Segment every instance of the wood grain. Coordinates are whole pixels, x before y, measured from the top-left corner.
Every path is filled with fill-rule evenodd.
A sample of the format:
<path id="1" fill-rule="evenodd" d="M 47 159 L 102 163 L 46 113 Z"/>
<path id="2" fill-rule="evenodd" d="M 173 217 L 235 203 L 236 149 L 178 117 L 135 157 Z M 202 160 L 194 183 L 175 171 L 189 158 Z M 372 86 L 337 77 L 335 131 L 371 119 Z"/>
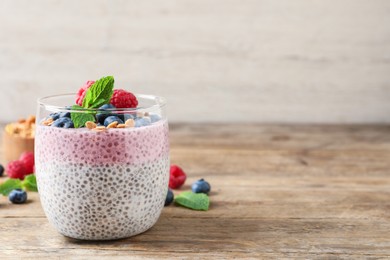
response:
<path id="1" fill-rule="evenodd" d="M 189 188 L 190 183 L 202 177 L 210 181 L 212 187 L 210 211 L 198 212 L 174 206 L 164 208 L 161 218 L 152 229 L 133 238 L 102 242 L 78 241 L 61 236 L 50 226 L 40 206 L 37 194 L 29 193 L 29 203 L 22 205 L 11 205 L 4 197 L 0 198 L 0 259 L 20 258 L 37 259 L 46 257 L 80 259 L 93 258 L 112 259 L 141 258 L 164 259 L 215 259 L 238 258 L 254 259 L 265 258 L 352 258 L 385 258 L 390 256 L 390 149 L 390 126 L 360 125 L 335 126 L 279 125 L 171 125 L 171 151 L 172 163 L 181 164 L 189 176 L 185 186 L 175 194 Z"/>

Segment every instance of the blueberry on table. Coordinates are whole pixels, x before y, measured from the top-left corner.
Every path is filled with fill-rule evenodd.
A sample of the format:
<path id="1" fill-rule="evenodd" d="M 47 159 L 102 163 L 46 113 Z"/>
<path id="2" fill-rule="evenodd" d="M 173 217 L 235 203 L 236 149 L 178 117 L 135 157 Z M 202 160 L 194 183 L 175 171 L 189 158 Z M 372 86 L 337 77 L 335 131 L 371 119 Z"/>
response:
<path id="1" fill-rule="evenodd" d="M 168 190 L 164 206 L 168 206 L 169 205 L 173 202 L 174 198 L 174 195 L 171 189 L 169 187 Z"/>
<path id="2" fill-rule="evenodd" d="M 11 191 L 8 197 L 11 202 L 15 204 L 20 204 L 25 203 L 27 199 L 27 195 L 26 191 L 25 191 L 21 189 L 15 189 Z"/>
<path id="3" fill-rule="evenodd" d="M 55 127 L 64 128 L 74 128 L 74 126 L 73 122 L 70 118 L 66 117 L 61 117 L 63 118 L 57 118 L 59 119 L 55 120 L 51 126 Z"/>
<path id="4" fill-rule="evenodd" d="M 97 113 L 96 117 L 99 123 L 101 123 L 103 125 L 106 118 L 112 114 L 112 111 L 109 111 L 116 108 L 114 105 L 110 104 L 106 104 L 104 105 L 100 106 L 98 110 L 102 112 Z M 105 110 L 109 110 L 107 111 L 103 111 Z"/>
<path id="5" fill-rule="evenodd" d="M 4 172 L 4 168 L 3 165 L 0 164 L 0 177 L 2 177 Z"/>
<path id="6" fill-rule="evenodd" d="M 118 122 L 118 124 L 123 124 L 123 121 L 117 116 L 111 116 L 107 117 L 104 121 L 104 126 L 106 126 L 106 127 L 112 123 L 114 122 Z"/>
<path id="7" fill-rule="evenodd" d="M 209 183 L 202 178 L 202 179 L 199 180 L 192 184 L 192 191 L 195 193 L 203 193 L 208 194 L 210 192 L 211 188 Z"/>
<path id="8" fill-rule="evenodd" d="M 135 121 L 135 127 L 139 127 L 146 126 L 150 125 L 151 123 L 149 119 L 145 117 L 141 117 L 143 118 L 136 118 Z"/>

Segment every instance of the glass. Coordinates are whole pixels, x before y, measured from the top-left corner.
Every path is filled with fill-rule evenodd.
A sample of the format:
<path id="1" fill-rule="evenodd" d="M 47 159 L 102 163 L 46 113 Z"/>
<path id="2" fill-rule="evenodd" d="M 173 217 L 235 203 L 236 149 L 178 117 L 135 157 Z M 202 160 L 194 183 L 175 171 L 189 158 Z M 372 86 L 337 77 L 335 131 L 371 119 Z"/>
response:
<path id="1" fill-rule="evenodd" d="M 136 95 L 139 103 L 137 109 L 111 109 L 107 111 L 102 111 L 98 109 L 78 110 L 72 111 L 69 105 L 74 104 L 75 94 L 66 94 L 42 98 L 38 100 L 37 120 L 35 146 L 35 163 L 38 188 L 42 206 L 49 221 L 60 233 L 66 236 L 78 239 L 97 240 L 106 240 L 124 238 L 139 234 L 151 228 L 157 221 L 162 211 L 167 193 L 169 177 L 169 154 L 168 123 L 165 110 L 166 103 L 164 98 L 147 95 Z M 56 127 L 47 119 L 54 113 L 86 113 L 116 115 L 123 119 L 130 118 L 138 119 L 143 117 L 152 122 L 150 125 L 135 127 L 131 124 L 125 128 L 106 128 L 102 130 L 85 128 L 64 128 Z"/>

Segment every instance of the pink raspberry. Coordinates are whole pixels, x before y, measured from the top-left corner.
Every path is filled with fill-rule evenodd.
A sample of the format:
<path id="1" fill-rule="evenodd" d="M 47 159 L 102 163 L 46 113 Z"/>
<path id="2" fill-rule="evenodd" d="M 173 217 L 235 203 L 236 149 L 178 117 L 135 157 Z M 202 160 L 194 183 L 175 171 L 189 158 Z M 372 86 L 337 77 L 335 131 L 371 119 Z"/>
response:
<path id="1" fill-rule="evenodd" d="M 8 164 L 6 169 L 7 175 L 11 178 L 19 179 L 23 180 L 24 178 L 28 173 L 25 167 L 23 162 L 19 161 L 13 161 Z"/>
<path id="2" fill-rule="evenodd" d="M 87 91 L 95 82 L 96 81 L 87 81 L 79 90 L 76 96 L 76 104 L 80 106 L 82 106 L 83 101 Z"/>
<path id="3" fill-rule="evenodd" d="M 33 173 L 34 173 L 34 154 L 31 152 L 25 152 L 20 156 L 19 161 L 21 161 L 24 165 L 28 174 Z"/>
<path id="4" fill-rule="evenodd" d="M 184 183 L 187 177 L 184 171 L 179 166 L 175 165 L 171 165 L 170 169 L 170 173 L 169 186 L 171 189 L 176 189 L 181 187 Z"/>
<path id="5" fill-rule="evenodd" d="M 110 103 L 116 107 L 117 108 L 136 108 L 138 104 L 137 97 L 136 99 L 135 95 L 130 92 L 126 91 L 122 89 L 115 89 L 112 96 Z"/>

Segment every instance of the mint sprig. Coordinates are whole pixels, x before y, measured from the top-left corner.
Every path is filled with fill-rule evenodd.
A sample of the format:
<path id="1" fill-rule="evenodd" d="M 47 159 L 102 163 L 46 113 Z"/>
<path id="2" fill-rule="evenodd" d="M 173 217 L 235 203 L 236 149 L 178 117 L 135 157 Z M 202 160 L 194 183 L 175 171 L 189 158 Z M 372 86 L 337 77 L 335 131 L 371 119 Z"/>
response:
<path id="1" fill-rule="evenodd" d="M 17 179 L 9 179 L 0 185 L 0 193 L 5 196 L 9 196 L 8 195 L 12 190 L 16 189 L 20 189 L 22 188 L 22 184 L 21 180 Z"/>
<path id="2" fill-rule="evenodd" d="M 209 198 L 206 194 L 200 193 L 194 193 L 190 191 L 185 191 L 187 192 L 182 192 L 182 193 L 175 197 L 175 203 L 188 208 L 196 210 L 200 210 L 207 211 L 209 208 Z"/>
<path id="3" fill-rule="evenodd" d="M 79 112 L 72 112 L 71 114 L 71 118 L 74 124 L 74 127 L 77 128 L 83 127 L 87 121 L 95 121 L 95 118 L 93 114 L 85 112 L 86 111 L 83 111 Z M 80 106 L 76 105 L 72 105 L 72 110 L 83 110 L 84 108 Z"/>
<path id="4" fill-rule="evenodd" d="M 22 188 L 29 191 L 33 191 L 37 192 L 38 190 L 37 185 L 36 178 L 35 174 L 30 174 L 26 176 L 22 182 L 20 179 L 15 179 L 11 178 L 7 179 L 4 183 L 0 184 L 0 194 L 5 195 L 3 196 L 8 196 L 11 191 L 15 189 L 22 189 Z"/>
<path id="5" fill-rule="evenodd" d="M 29 191 L 33 191 L 37 192 L 38 190 L 37 185 L 36 178 L 35 174 L 30 174 L 26 176 L 22 182 L 22 187 L 27 190 Z"/>
<path id="6" fill-rule="evenodd" d="M 77 105 L 72 106 L 72 110 L 80 110 L 92 108 L 98 108 L 103 105 L 109 103 L 113 94 L 114 82 L 114 76 L 106 76 L 98 80 L 93 84 L 92 84 L 86 92 L 82 105 L 82 107 Z M 88 112 L 71 112 L 71 118 L 74 124 L 74 127 L 77 128 L 83 127 L 87 121 L 95 121 L 94 113 Z"/>
<path id="7" fill-rule="evenodd" d="M 100 79 L 95 82 L 87 91 L 84 99 L 82 104 L 84 108 L 97 108 L 105 104 L 108 104 L 113 94 L 114 83 L 114 79 L 113 76 L 108 76 Z"/>

